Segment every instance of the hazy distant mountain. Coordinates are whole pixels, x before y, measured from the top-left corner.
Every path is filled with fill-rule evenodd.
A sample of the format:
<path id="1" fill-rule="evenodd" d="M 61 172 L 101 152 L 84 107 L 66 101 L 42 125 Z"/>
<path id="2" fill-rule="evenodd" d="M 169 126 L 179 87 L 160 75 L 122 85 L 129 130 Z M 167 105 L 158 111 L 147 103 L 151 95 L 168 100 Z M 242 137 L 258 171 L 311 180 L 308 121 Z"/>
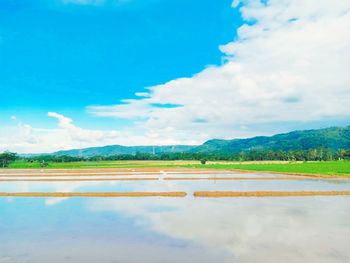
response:
<path id="1" fill-rule="evenodd" d="M 100 147 L 96 147 L 81 149 L 77 149 L 65 151 L 60 151 L 52 154 L 59 155 L 80 156 L 89 157 L 99 155 L 104 156 L 122 154 L 134 154 L 138 152 L 143 153 L 157 154 L 181 152 L 211 152 L 234 153 L 255 149 L 280 150 L 286 151 L 291 150 L 305 150 L 322 147 L 328 148 L 333 150 L 344 149 L 350 149 L 350 126 L 346 127 L 337 127 L 322 129 L 289 132 L 289 133 L 275 135 L 270 137 L 262 136 L 244 139 L 223 140 L 217 139 L 210 140 L 199 146 L 188 146 L 184 145 L 168 146 L 127 146 L 115 145 Z"/>
<path id="2" fill-rule="evenodd" d="M 180 145 L 172 146 L 173 145 L 167 146 L 132 146 L 110 145 L 112 146 L 94 147 L 87 148 L 81 149 L 77 149 L 62 151 L 55 152 L 54 155 L 58 155 L 81 156 L 87 157 L 96 156 L 105 156 L 123 154 L 135 154 L 138 152 L 142 153 L 159 154 L 165 153 L 186 152 L 192 150 L 195 146 Z"/>
<path id="3" fill-rule="evenodd" d="M 322 129 L 289 132 L 289 133 L 275 135 L 270 137 L 262 136 L 245 139 L 222 140 L 216 139 L 207 141 L 202 145 L 195 148 L 195 152 L 215 152 L 236 153 L 242 151 L 256 149 L 279 150 L 287 151 L 290 150 L 305 150 L 322 147 L 328 148 L 333 150 L 344 149 L 350 149 L 350 126 L 346 127 L 337 127 Z"/>

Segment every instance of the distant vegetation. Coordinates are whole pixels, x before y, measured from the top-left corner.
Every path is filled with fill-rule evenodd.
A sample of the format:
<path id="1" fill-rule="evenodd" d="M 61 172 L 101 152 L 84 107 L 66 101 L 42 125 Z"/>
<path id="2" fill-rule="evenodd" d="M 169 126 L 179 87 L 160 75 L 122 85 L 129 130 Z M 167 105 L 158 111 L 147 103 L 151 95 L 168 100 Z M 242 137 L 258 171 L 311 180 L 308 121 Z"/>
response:
<path id="1" fill-rule="evenodd" d="M 280 134 L 269 137 L 262 136 L 245 139 L 223 140 L 210 140 L 201 145 L 193 146 L 184 145 L 168 146 L 127 146 L 113 145 L 101 147 L 96 147 L 64 151 L 60 151 L 53 154 L 59 156 L 85 157 L 104 156 L 114 156 L 119 155 L 123 158 L 138 155 L 132 158 L 139 158 L 141 154 L 146 154 L 160 156 L 169 154 L 174 157 L 177 153 L 186 154 L 215 153 L 222 156 L 224 154 L 239 154 L 243 152 L 253 153 L 270 152 L 281 152 L 286 153 L 290 151 L 306 151 L 318 149 L 327 149 L 333 153 L 337 152 L 342 149 L 350 149 L 350 126 L 348 127 L 336 127 L 324 129 L 300 131 L 295 131 L 283 134 Z M 185 155 L 187 160 L 189 155 Z M 282 157 L 277 158 L 282 159 Z"/>
<path id="2" fill-rule="evenodd" d="M 137 153 L 141 153 L 152 154 L 157 155 L 165 153 L 170 153 L 187 152 L 192 150 L 192 149 L 197 146 L 182 145 L 158 146 L 132 146 L 112 145 L 107 146 L 99 147 L 93 147 L 81 149 L 76 149 L 56 152 L 52 155 L 61 156 L 84 157 L 104 156 L 119 155 L 134 155 Z"/>
<path id="3" fill-rule="evenodd" d="M 339 176 L 350 175 L 350 161 L 325 161 L 303 162 L 267 162 L 226 162 L 222 161 L 212 162 L 208 162 L 204 165 L 197 161 L 142 161 L 138 160 L 134 161 L 127 161 L 90 161 L 68 162 L 50 162 L 47 168 L 65 169 L 82 168 L 133 168 L 152 168 L 156 167 L 161 169 L 177 167 L 188 168 L 200 168 L 226 170 L 242 170 L 246 171 L 287 173 L 306 174 L 329 175 L 334 175 Z M 28 162 L 24 160 L 18 160 L 10 164 L 10 168 L 41 168 L 41 162 Z"/>
<path id="4" fill-rule="evenodd" d="M 350 176 L 350 161 L 327 161 L 325 162 L 300 162 L 278 163 L 251 163 L 247 162 L 237 163 L 231 163 L 207 164 L 206 168 L 216 169 L 233 170 L 241 170 L 247 171 L 266 172 L 288 173 L 305 174 L 330 175 L 344 176 L 345 175 Z M 187 167 L 198 168 L 203 167 L 199 164 L 194 165 L 190 165 Z"/>
<path id="5" fill-rule="evenodd" d="M 71 163 L 84 162 L 97 163 L 103 161 L 145 161 L 149 160 L 154 161 L 174 161 L 178 160 L 197 161 L 203 165 L 204 165 L 209 161 L 237 161 L 241 162 L 248 161 L 262 161 L 266 160 L 271 161 L 325 161 L 346 160 L 350 160 L 350 150 L 342 150 L 334 151 L 324 148 L 320 148 L 318 149 L 281 151 L 265 150 L 255 150 L 245 151 L 238 153 L 193 153 L 189 152 L 185 153 L 166 153 L 158 155 L 146 153 L 124 154 L 105 156 L 79 157 L 66 156 L 46 155 L 27 157 L 19 157 L 14 153 L 6 152 L 0 155 L 0 164 L 4 167 L 8 167 L 10 163 L 11 167 L 15 167 L 19 168 L 26 167 L 34 167 L 32 168 L 57 166 L 52 163 Z M 15 160 L 17 160 L 16 163 L 12 164 Z"/>
<path id="6" fill-rule="evenodd" d="M 283 134 L 279 134 L 269 137 L 262 136 L 245 139 L 223 140 L 210 140 L 195 149 L 196 152 L 211 152 L 234 153 L 238 153 L 242 151 L 255 150 L 257 151 L 262 150 L 281 151 L 285 152 L 299 150 L 303 150 L 303 151 L 322 148 L 326 148 L 333 152 L 338 151 L 341 149 L 350 149 L 350 126 L 348 127 L 336 127 L 323 129 L 300 131 L 295 131 Z"/>
<path id="7" fill-rule="evenodd" d="M 57 152 L 53 154 L 40 155 L 36 156 L 32 155 L 28 155 L 19 157 L 15 153 L 5 152 L 0 155 L 0 167 L 7 167 L 48 167 L 57 166 L 52 164 L 57 163 L 97 162 L 108 161 L 148 160 L 157 161 L 171 161 L 180 160 L 197 161 L 202 165 L 206 165 L 207 161 L 262 161 L 266 160 L 273 161 L 288 161 L 292 162 L 297 161 L 329 161 L 350 160 L 350 127 L 343 128 L 332 128 L 304 131 L 296 131 L 284 134 L 281 134 L 270 137 L 256 137 L 248 139 L 224 140 L 211 140 L 200 146 L 188 146 L 184 145 L 176 146 L 139 146 L 127 147 L 118 145 Z"/>
<path id="8" fill-rule="evenodd" d="M 8 167 L 10 163 L 14 162 L 17 158 L 17 154 L 15 153 L 10 152 L 6 151 L 2 153 L 0 153 L 0 166 L 3 168 Z"/>

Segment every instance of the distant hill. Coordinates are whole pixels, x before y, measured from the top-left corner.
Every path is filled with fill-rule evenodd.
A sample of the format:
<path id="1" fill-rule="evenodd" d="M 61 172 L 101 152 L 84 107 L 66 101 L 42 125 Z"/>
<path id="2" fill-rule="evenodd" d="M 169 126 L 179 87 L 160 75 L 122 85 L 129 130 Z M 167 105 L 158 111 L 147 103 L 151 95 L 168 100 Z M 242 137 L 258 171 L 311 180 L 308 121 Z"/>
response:
<path id="1" fill-rule="evenodd" d="M 328 148 L 333 150 L 346 149 L 350 149 L 350 126 L 346 127 L 337 127 L 322 129 L 289 132 L 289 133 L 275 135 L 270 137 L 262 136 L 245 139 L 222 140 L 218 139 L 209 140 L 202 145 L 195 148 L 194 152 L 211 152 L 234 153 L 249 150 L 281 150 L 285 151 L 292 150 L 305 150 L 322 147 Z"/>
<path id="2" fill-rule="evenodd" d="M 350 149 L 350 126 L 346 127 L 334 127 L 330 128 L 300 131 L 295 131 L 283 134 L 279 134 L 272 136 L 260 136 L 251 138 L 227 140 L 216 139 L 210 140 L 199 146 L 178 145 L 162 146 L 127 146 L 115 145 L 100 147 L 95 147 L 55 152 L 54 155 L 61 155 L 89 157 L 98 155 L 105 156 L 122 154 L 151 153 L 157 154 L 183 152 L 194 152 L 196 153 L 203 152 L 238 153 L 242 151 L 255 150 L 280 150 L 284 151 L 293 150 L 305 150 L 322 147 L 328 148 L 335 151 L 341 149 Z"/>
<path id="3" fill-rule="evenodd" d="M 181 145 L 159 146 L 129 146 L 113 145 L 108 146 L 98 147 L 93 147 L 81 149 L 75 149 L 71 150 L 59 151 L 52 154 L 59 156 L 66 155 L 76 157 L 80 156 L 84 157 L 99 156 L 106 156 L 124 154 L 134 154 L 138 153 L 161 154 L 165 153 L 186 152 L 191 150 L 196 146 Z"/>

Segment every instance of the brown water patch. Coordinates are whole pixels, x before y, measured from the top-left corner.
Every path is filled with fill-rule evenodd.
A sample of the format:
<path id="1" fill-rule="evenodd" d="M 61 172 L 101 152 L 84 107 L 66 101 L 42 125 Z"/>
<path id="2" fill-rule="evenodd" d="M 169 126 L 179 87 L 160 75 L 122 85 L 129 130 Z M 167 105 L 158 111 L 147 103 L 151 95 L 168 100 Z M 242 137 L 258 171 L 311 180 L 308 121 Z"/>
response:
<path id="1" fill-rule="evenodd" d="M 15 193 L 7 192 L 0 192 L 0 197 L 184 197 L 188 194 L 185 192 L 13 192 Z"/>
<path id="2" fill-rule="evenodd" d="M 350 191 L 253 191 L 245 192 L 225 191 L 197 191 L 192 194 L 196 197 L 212 197 L 216 198 L 225 197 L 278 197 L 299 196 L 329 196 L 346 195 L 350 195 Z"/>

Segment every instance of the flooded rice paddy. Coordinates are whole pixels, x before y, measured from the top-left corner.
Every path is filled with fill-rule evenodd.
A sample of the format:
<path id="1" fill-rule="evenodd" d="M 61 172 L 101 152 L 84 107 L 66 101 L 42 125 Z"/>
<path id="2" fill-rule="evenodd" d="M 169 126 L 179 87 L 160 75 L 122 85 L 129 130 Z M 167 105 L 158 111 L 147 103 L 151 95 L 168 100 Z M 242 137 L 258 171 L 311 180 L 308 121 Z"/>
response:
<path id="1" fill-rule="evenodd" d="M 131 263 L 144 262 L 318 262 L 350 262 L 350 251 L 348 247 L 350 240 L 350 179 L 325 179 L 286 175 L 179 169 L 164 170 L 150 169 L 146 170 L 110 169 L 92 170 L 0 170 L 0 262 L 122 262 Z M 237 193 L 262 193 L 267 193 L 257 197 L 237 197 Z M 275 192 L 294 193 L 294 196 L 270 196 Z M 211 198 L 211 193 L 232 193 L 220 198 Z M 308 196 L 297 196 L 305 192 L 313 193 Z"/>

